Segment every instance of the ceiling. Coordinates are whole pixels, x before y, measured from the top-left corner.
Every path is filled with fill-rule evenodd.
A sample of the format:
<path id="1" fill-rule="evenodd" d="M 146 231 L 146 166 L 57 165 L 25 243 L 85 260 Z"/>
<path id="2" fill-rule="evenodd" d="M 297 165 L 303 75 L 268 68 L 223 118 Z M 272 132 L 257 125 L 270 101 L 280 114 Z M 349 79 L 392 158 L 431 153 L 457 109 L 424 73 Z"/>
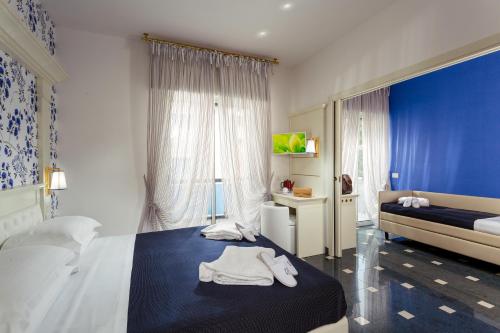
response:
<path id="1" fill-rule="evenodd" d="M 282 64 L 292 66 L 299 64 L 357 26 L 395 0 L 160 0 L 41 0 L 57 26 L 66 27 L 93 32 L 128 37 L 140 37 L 142 32 L 172 40 L 252 54 L 279 58 Z M 258 35 L 261 32 L 266 32 L 265 36 Z M 291 8 L 285 9 L 287 3 Z"/>

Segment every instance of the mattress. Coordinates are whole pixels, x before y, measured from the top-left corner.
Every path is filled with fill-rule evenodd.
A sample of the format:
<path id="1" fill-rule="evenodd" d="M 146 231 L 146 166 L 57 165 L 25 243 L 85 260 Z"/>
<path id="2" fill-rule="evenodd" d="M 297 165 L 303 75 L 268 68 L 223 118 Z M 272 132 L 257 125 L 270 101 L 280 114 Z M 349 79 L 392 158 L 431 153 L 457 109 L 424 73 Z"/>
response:
<path id="1" fill-rule="evenodd" d="M 381 206 L 381 211 L 398 215 L 444 224 L 455 227 L 474 230 L 474 224 L 476 220 L 490 218 L 497 215 L 494 214 L 483 212 L 431 205 L 430 207 L 419 207 L 421 208 L 406 207 L 406 208 L 399 204 L 395 203 L 383 203 Z"/>
<path id="2" fill-rule="evenodd" d="M 200 234 L 201 228 L 189 228 L 170 231 L 141 234 L 136 237 L 130 286 L 127 332 L 305 332 L 321 326 L 339 321 L 346 314 L 346 304 L 343 290 L 339 282 L 303 261 L 292 256 L 263 236 L 259 236 L 256 243 L 206 240 Z M 212 283 L 198 282 L 198 264 L 203 261 L 209 262 L 218 258 L 227 245 L 248 246 L 260 246 L 274 248 L 277 255 L 286 254 L 299 272 L 297 288 L 286 287 L 277 282 L 271 287 L 248 286 L 225 286 Z"/>

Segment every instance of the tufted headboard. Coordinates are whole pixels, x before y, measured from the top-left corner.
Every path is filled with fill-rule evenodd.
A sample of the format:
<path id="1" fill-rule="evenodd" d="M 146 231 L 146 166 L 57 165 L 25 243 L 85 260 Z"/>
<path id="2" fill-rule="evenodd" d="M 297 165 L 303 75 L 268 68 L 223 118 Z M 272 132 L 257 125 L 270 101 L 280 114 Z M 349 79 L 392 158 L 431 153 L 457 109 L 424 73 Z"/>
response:
<path id="1" fill-rule="evenodd" d="M 29 185 L 7 190 L 0 191 L 0 245 L 9 237 L 12 235 L 23 231 L 34 225 L 43 221 L 42 206 L 40 199 L 43 195 L 43 186 L 39 185 Z"/>

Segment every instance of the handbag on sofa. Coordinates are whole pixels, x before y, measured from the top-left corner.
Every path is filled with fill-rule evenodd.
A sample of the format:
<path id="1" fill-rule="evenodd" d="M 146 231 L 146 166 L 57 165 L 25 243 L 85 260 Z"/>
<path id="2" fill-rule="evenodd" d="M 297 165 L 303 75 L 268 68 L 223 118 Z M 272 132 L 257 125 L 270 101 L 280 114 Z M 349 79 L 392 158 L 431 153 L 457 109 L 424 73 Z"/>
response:
<path id="1" fill-rule="evenodd" d="M 345 174 L 343 174 L 342 177 L 342 194 L 351 194 L 352 192 L 352 180 L 349 175 Z"/>

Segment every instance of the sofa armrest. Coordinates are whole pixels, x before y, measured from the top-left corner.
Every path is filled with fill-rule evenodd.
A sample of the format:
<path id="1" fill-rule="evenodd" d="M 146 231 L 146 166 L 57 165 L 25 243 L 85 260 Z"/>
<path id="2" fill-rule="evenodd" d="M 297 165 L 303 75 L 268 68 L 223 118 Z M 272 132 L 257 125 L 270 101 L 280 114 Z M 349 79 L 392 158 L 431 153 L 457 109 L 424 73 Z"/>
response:
<path id="1" fill-rule="evenodd" d="M 381 226 L 380 219 L 381 211 L 380 211 L 382 203 L 388 203 L 397 201 L 400 197 L 409 196 L 413 196 L 413 191 L 409 190 L 405 190 L 407 191 L 380 191 L 378 195 L 378 215 L 379 229 L 384 231 L 382 227 Z M 385 238 L 389 240 L 389 235 L 386 231 L 385 234 Z"/>
<path id="2" fill-rule="evenodd" d="M 379 194 L 379 211 L 380 209 L 380 205 L 383 203 L 387 203 L 394 202 L 398 200 L 398 198 L 406 196 L 413 196 L 413 191 L 408 190 L 406 191 L 380 191 Z"/>

